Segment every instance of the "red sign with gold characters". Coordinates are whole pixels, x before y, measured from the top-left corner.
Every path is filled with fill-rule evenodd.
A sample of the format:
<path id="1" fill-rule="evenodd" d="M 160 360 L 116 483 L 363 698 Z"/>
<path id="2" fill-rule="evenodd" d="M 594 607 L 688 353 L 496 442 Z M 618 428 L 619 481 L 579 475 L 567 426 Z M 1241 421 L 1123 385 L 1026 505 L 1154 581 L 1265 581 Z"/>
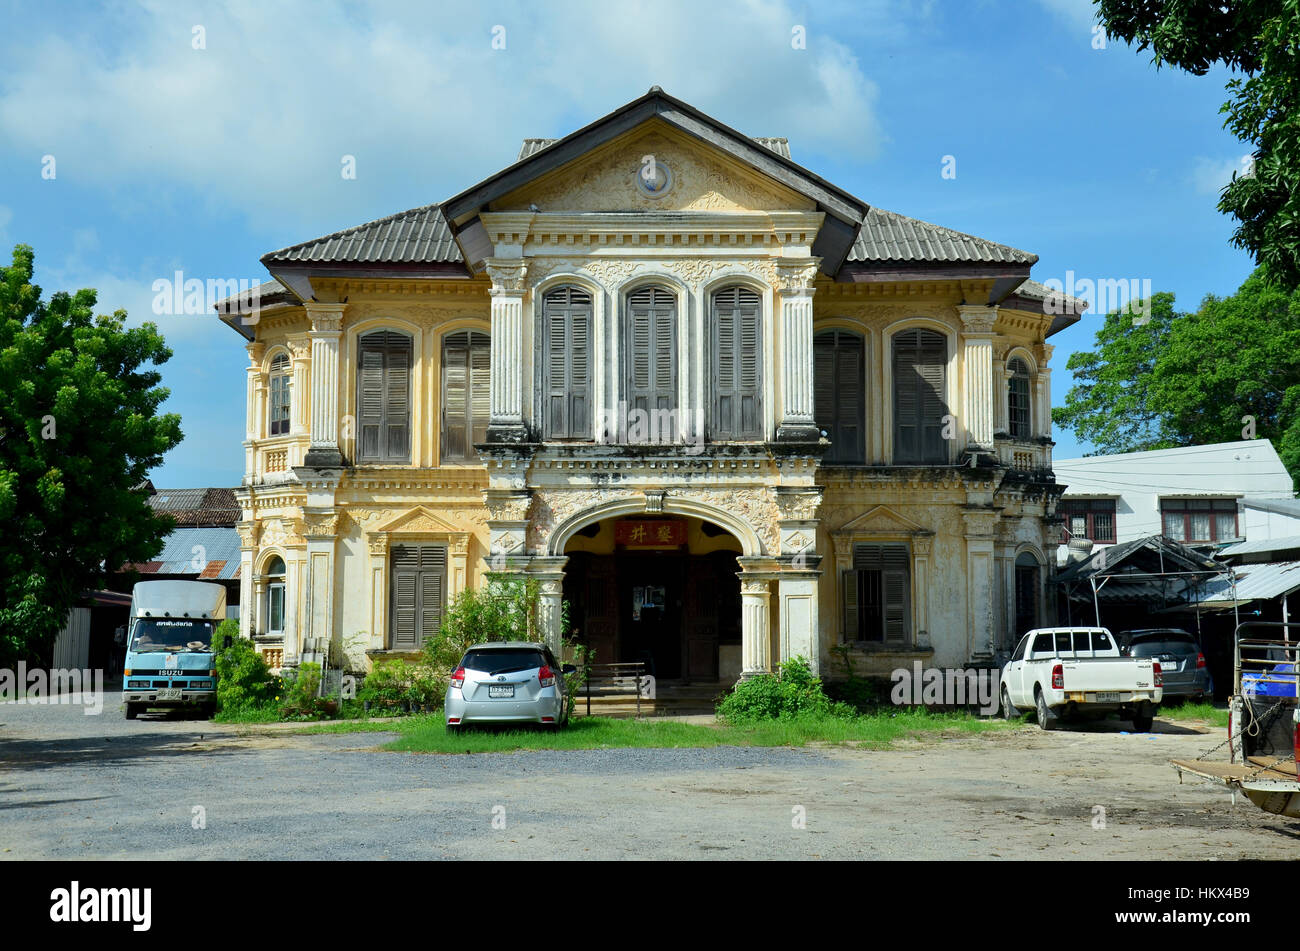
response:
<path id="1" fill-rule="evenodd" d="M 634 519 L 615 522 L 615 543 L 630 548 L 664 549 L 676 548 L 686 543 L 686 522 L 679 520 Z"/>

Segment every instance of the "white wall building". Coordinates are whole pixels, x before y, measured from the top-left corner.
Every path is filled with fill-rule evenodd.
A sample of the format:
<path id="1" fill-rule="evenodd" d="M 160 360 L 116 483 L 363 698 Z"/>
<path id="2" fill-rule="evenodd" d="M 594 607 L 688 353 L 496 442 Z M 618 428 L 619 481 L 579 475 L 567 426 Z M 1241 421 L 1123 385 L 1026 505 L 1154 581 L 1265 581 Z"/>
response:
<path id="1" fill-rule="evenodd" d="M 1293 480 L 1267 438 L 1199 446 L 1099 456 L 1054 461 L 1057 482 L 1067 485 L 1058 510 L 1064 520 L 1057 563 L 1065 562 L 1065 543 L 1071 536 L 1092 539 L 1095 548 L 1159 534 L 1188 545 L 1220 547 L 1250 538 L 1300 534 L 1300 521 L 1257 509 L 1253 502 L 1294 499 Z"/>

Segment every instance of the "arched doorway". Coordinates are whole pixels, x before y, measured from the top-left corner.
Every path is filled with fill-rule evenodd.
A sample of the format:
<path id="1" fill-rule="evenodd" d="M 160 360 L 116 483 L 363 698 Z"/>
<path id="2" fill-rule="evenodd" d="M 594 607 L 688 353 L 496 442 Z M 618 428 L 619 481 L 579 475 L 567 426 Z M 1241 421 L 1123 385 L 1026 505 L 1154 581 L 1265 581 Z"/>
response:
<path id="1" fill-rule="evenodd" d="M 741 673 L 741 597 L 737 558 L 744 553 L 742 543 L 724 527 L 692 515 L 630 515 L 598 519 L 574 531 L 566 541 L 563 597 L 569 604 L 569 623 L 576 639 L 593 649 L 595 664 L 642 661 L 659 682 L 715 683 L 735 681 Z"/>

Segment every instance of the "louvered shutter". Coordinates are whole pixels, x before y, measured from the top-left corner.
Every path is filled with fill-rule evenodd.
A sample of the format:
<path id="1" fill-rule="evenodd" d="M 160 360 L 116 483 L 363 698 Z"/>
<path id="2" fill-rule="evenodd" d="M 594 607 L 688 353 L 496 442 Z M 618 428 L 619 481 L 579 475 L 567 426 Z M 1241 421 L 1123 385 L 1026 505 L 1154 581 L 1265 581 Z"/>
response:
<path id="1" fill-rule="evenodd" d="M 748 288 L 732 287 L 715 293 L 713 300 L 713 342 L 714 404 L 713 436 L 718 439 L 760 439 L 762 435 L 760 376 L 761 360 L 761 318 L 758 294 Z"/>
<path id="2" fill-rule="evenodd" d="M 379 331 L 360 337 L 358 361 L 358 459 L 364 462 L 409 462 L 410 442 L 412 344 L 408 336 L 392 331 Z"/>
<path id="3" fill-rule="evenodd" d="M 627 401 L 629 410 L 640 410 L 650 413 L 661 410 L 674 410 L 676 403 L 675 383 L 676 369 L 676 305 L 674 296 L 663 288 L 647 287 L 635 292 L 628 300 L 629 391 Z"/>
<path id="4" fill-rule="evenodd" d="M 592 311 L 590 295 L 577 288 L 566 286 L 550 291 L 544 300 L 545 358 L 546 378 L 544 382 L 545 406 L 544 415 L 547 435 L 555 439 L 590 437 L 590 401 L 591 329 Z"/>
<path id="5" fill-rule="evenodd" d="M 490 336 L 482 333 L 470 333 L 469 368 L 469 392 L 470 442 L 467 448 L 467 454 L 477 455 L 472 446 L 486 442 L 490 417 Z"/>
<path id="6" fill-rule="evenodd" d="M 391 645 L 394 649 L 415 650 L 428 638 L 439 631 L 445 605 L 445 594 L 447 551 L 444 546 L 428 545 L 423 546 L 395 545 L 390 554 L 392 596 Z"/>
<path id="7" fill-rule="evenodd" d="M 843 621 L 844 641 L 849 642 L 861 640 L 860 627 L 860 619 L 858 599 L 859 575 L 858 571 L 851 569 L 841 571 L 844 610 Z"/>
<path id="8" fill-rule="evenodd" d="M 895 432 L 894 461 L 905 464 L 940 463 L 948 461 L 946 442 L 943 438 L 944 418 L 948 413 L 946 401 L 946 340 L 941 334 L 926 330 L 911 330 L 895 335 L 893 343 Z"/>
<path id="9" fill-rule="evenodd" d="M 824 461 L 833 464 L 863 464 L 865 460 L 865 367 L 863 339 L 859 335 L 842 331 L 829 331 L 817 335 L 814 341 L 815 383 L 815 410 L 819 428 L 825 431 L 832 444 Z"/>
<path id="10" fill-rule="evenodd" d="M 881 640 L 892 645 L 908 642 L 910 630 L 910 555 L 907 546 L 894 544 L 856 544 L 854 548 L 853 557 L 854 575 L 861 575 L 866 597 L 859 602 L 859 624 L 866 627 L 861 636 L 868 640 Z"/>
<path id="11" fill-rule="evenodd" d="M 478 462 L 474 444 L 485 441 L 490 412 L 490 337 L 480 332 L 463 331 L 443 336 L 442 365 L 441 458 L 447 462 Z"/>

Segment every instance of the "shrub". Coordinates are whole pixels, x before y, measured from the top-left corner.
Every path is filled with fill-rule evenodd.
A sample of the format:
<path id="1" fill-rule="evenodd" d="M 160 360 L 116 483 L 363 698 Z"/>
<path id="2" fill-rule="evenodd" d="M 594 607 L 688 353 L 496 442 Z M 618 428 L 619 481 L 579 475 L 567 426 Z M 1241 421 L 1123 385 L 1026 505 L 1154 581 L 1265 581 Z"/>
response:
<path id="1" fill-rule="evenodd" d="M 768 719 L 792 719 L 798 717 L 851 717 L 855 712 L 845 704 L 832 701 L 823 691 L 821 680 L 813 674 L 806 660 L 801 657 L 792 657 L 774 674 L 765 674 L 740 681 L 718 706 L 718 715 L 726 721 L 741 722 Z"/>
<path id="2" fill-rule="evenodd" d="M 281 696 L 280 713 L 283 718 L 315 718 L 332 715 L 338 708 L 338 698 L 318 696 L 321 683 L 321 666 L 317 663 L 312 662 L 300 664 L 295 676 L 284 681 Z"/>
<path id="3" fill-rule="evenodd" d="M 281 689 L 280 679 L 272 675 L 261 653 L 250 640 L 239 635 L 238 621 L 227 619 L 218 626 L 214 634 L 215 662 L 218 679 L 216 694 L 218 710 L 234 716 L 255 711 L 274 701 Z M 233 636 L 230 648 L 222 648 L 226 635 Z"/>
<path id="4" fill-rule="evenodd" d="M 365 680 L 355 699 L 363 705 L 369 702 L 371 715 L 388 715 L 405 712 L 405 705 L 436 707 L 441 706 L 446 687 L 446 678 L 428 665 L 415 665 L 400 659 L 396 659 L 377 664 Z"/>

